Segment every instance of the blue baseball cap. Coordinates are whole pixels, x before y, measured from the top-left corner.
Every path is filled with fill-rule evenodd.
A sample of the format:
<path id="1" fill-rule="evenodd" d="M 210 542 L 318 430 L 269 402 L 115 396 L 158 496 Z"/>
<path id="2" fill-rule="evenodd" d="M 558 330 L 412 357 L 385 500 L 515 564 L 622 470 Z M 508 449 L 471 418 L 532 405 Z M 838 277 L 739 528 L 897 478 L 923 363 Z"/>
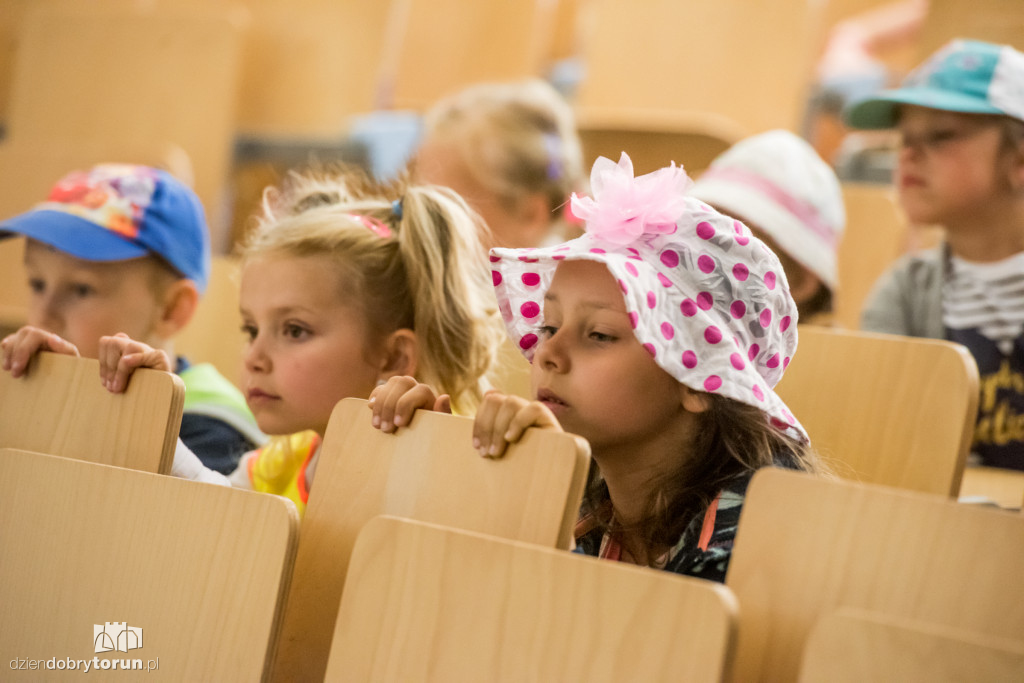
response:
<path id="1" fill-rule="evenodd" d="M 200 293 L 205 291 L 210 273 L 210 243 L 203 207 L 194 192 L 165 171 L 144 166 L 121 164 L 101 164 L 87 171 L 72 172 L 56 183 L 46 200 L 27 212 L 0 222 L 0 239 L 19 234 L 51 246 L 60 251 L 84 260 L 108 262 L 139 258 L 150 254 L 158 256 L 183 277 L 193 281 Z"/>
<path id="2" fill-rule="evenodd" d="M 1006 115 L 1024 121 L 1024 54 L 1009 46 L 973 40 L 958 39 L 948 43 L 908 76 L 900 87 L 852 103 L 844 113 L 844 118 L 850 127 L 864 129 L 881 129 L 895 127 L 898 106 L 904 104 L 960 113 Z"/>

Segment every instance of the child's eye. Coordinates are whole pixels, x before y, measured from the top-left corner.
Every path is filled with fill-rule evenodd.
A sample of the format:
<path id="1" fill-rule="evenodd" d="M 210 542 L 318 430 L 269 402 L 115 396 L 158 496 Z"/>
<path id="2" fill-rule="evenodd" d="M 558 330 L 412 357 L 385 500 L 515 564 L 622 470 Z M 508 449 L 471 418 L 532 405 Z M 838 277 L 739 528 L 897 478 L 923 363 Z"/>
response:
<path id="1" fill-rule="evenodd" d="M 37 294 L 41 294 L 45 289 L 45 284 L 42 279 L 34 278 L 29 278 L 28 285 L 32 293 Z"/>
<path id="2" fill-rule="evenodd" d="M 558 330 L 558 328 L 550 325 L 543 325 L 538 328 L 538 336 L 542 339 L 547 339 L 553 336 Z"/>
<path id="3" fill-rule="evenodd" d="M 592 331 L 589 335 L 590 339 L 599 342 L 610 342 L 614 341 L 618 338 L 609 334 L 601 333 L 603 332 Z"/>
<path id="4" fill-rule="evenodd" d="M 241 331 L 248 341 L 254 340 L 257 334 L 257 329 L 255 325 L 249 324 L 244 324 L 240 327 Z"/>
<path id="5" fill-rule="evenodd" d="M 283 328 L 283 332 L 284 336 L 290 339 L 305 339 L 310 333 L 310 331 L 304 327 L 293 323 L 286 323 Z"/>
<path id="6" fill-rule="evenodd" d="M 95 295 L 96 291 L 94 287 L 90 285 L 82 283 L 72 284 L 70 288 L 72 295 L 78 298 L 84 298 Z"/>

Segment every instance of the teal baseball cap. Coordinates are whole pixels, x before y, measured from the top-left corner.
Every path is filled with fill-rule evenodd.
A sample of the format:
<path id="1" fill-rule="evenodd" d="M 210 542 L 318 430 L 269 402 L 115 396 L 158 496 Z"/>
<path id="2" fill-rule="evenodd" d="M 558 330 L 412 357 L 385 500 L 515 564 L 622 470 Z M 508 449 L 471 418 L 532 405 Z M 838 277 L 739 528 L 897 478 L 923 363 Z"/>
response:
<path id="1" fill-rule="evenodd" d="M 860 129 L 882 129 L 895 127 L 899 105 L 912 105 L 960 113 L 1006 115 L 1024 121 L 1024 54 L 1009 46 L 974 40 L 959 39 L 946 44 L 906 78 L 899 88 L 884 91 L 853 103 L 844 111 L 844 119 L 849 126 Z"/>

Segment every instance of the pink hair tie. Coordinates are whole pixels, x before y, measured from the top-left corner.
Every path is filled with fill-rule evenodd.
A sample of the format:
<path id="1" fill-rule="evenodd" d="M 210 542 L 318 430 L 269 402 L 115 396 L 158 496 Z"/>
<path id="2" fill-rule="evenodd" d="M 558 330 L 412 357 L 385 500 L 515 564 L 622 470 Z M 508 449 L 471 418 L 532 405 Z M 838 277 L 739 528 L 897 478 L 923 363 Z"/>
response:
<path id="1" fill-rule="evenodd" d="M 386 239 L 391 237 L 392 233 L 390 228 L 380 220 L 373 217 L 357 214 L 346 214 L 350 217 L 362 223 L 369 230 L 380 237 Z"/>

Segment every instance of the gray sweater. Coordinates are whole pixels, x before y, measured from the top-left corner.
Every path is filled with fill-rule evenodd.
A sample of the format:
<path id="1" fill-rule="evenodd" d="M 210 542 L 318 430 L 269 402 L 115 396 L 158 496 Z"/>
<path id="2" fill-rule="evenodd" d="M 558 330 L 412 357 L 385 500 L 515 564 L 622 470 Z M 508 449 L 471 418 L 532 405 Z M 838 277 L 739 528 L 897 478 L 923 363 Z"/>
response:
<path id="1" fill-rule="evenodd" d="M 881 276 L 874 286 L 862 311 L 860 326 L 862 330 L 910 336 L 942 339 L 946 336 L 942 316 L 942 286 L 948 246 L 943 245 L 902 257 Z"/>

